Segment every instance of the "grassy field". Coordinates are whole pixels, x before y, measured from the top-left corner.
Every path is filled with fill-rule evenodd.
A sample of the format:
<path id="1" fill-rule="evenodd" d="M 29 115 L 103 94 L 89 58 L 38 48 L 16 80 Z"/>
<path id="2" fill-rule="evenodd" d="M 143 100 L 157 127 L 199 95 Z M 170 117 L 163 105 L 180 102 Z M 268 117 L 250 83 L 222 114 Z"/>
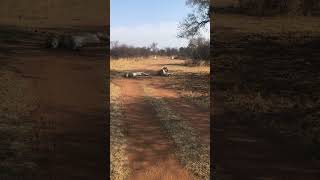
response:
<path id="1" fill-rule="evenodd" d="M 162 57 L 157 60 L 149 59 L 125 59 L 111 60 L 111 92 L 111 99 L 115 99 L 112 109 L 111 114 L 113 114 L 111 122 L 115 124 L 121 122 L 121 115 L 115 111 L 116 103 L 125 113 L 127 109 L 133 109 L 130 105 L 134 103 L 138 106 L 145 104 L 151 109 L 140 114 L 136 112 L 134 117 L 140 120 L 144 119 L 144 114 L 147 115 L 152 111 L 155 115 L 154 119 L 148 119 L 160 124 L 160 129 L 165 133 L 166 141 L 173 142 L 174 156 L 180 163 L 184 169 L 178 170 L 174 175 L 169 169 L 175 168 L 176 165 L 169 164 L 165 160 L 168 156 L 163 157 L 164 162 L 154 165 L 150 165 L 143 174 L 137 177 L 144 179 L 155 179 L 159 178 L 170 179 L 176 179 L 178 174 L 182 179 L 209 179 L 209 143 L 203 143 L 203 136 L 200 135 L 200 130 L 191 123 L 201 123 L 190 119 L 185 119 L 184 112 L 176 106 L 170 104 L 173 102 L 179 106 L 192 105 L 189 107 L 202 112 L 207 112 L 207 118 L 199 119 L 207 122 L 206 127 L 207 131 L 206 136 L 209 136 L 209 106 L 210 102 L 209 89 L 209 76 L 210 70 L 209 66 L 191 66 L 189 62 L 182 60 L 171 60 L 165 57 Z M 164 78 L 153 76 L 144 78 L 130 79 L 125 79 L 121 76 L 126 72 L 133 71 L 143 71 L 154 75 L 162 66 L 167 66 L 170 72 L 174 73 L 172 77 Z M 122 121 L 123 126 L 118 126 L 117 131 L 125 133 L 123 137 L 119 135 L 115 138 L 114 149 L 119 142 L 124 142 L 124 148 L 127 152 L 122 155 L 122 157 L 132 156 L 128 149 L 129 144 L 132 139 L 138 141 L 139 138 L 131 138 L 130 131 L 131 127 L 130 123 Z M 133 177 L 140 172 L 132 169 L 132 165 L 126 166 L 126 170 L 123 169 L 124 165 L 123 160 L 115 158 L 113 164 L 123 164 L 118 166 L 114 165 L 114 180 L 118 174 L 127 174 L 128 177 Z M 136 91 L 133 89 L 142 89 L 134 96 L 141 96 L 142 100 L 136 97 L 134 101 L 126 105 L 126 91 Z M 151 145 L 147 141 L 137 146 L 148 147 Z M 115 157 L 119 151 L 113 151 L 110 157 Z M 135 164 L 136 162 L 129 158 L 129 164 Z M 124 84 L 131 84 L 132 81 L 136 82 L 133 86 Z M 145 133 L 143 136 L 152 136 Z M 143 163 L 151 163 L 147 160 Z M 123 114 L 122 119 L 127 115 Z M 148 125 L 143 126 L 148 129 Z M 147 153 L 145 159 L 148 159 Z M 139 121 L 135 123 L 143 123 Z M 156 137 L 153 141 L 157 141 Z M 130 124 L 126 126 L 123 124 Z"/>
<path id="2" fill-rule="evenodd" d="M 210 73 L 210 69 L 209 65 L 195 66 L 190 65 L 190 61 L 180 60 L 169 60 L 169 58 L 164 57 L 163 60 L 155 61 L 151 59 L 127 59 L 111 60 L 110 67 L 111 65 L 111 77 L 117 77 L 123 75 L 124 72 L 137 71 L 143 71 L 153 73 L 158 70 L 163 66 L 167 66 L 170 70 L 170 71 L 174 72 L 174 76 L 163 80 L 165 81 L 167 88 L 174 89 L 178 93 L 180 97 L 205 108 L 209 108 L 210 104 L 210 98 L 209 94 L 210 88 L 209 83 L 210 79 L 209 75 Z"/>

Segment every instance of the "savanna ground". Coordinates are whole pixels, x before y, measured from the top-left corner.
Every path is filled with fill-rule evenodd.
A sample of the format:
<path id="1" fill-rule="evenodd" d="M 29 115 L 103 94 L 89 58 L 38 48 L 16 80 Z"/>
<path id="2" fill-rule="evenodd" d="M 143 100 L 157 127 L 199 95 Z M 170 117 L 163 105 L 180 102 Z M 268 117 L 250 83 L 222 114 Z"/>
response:
<path id="1" fill-rule="evenodd" d="M 105 69 L 105 62 L 106 56 L 105 47 L 100 48 L 86 49 L 76 52 L 65 50 L 52 50 L 44 48 L 44 36 L 40 33 L 25 31 L 10 27 L 1 27 L 0 34 L 0 127 L 0 179 L 89 179 L 102 179 L 106 176 L 107 138 L 107 129 L 106 113 L 107 109 L 105 83 L 106 74 Z"/>
<path id="2" fill-rule="evenodd" d="M 320 17 L 295 17 L 291 16 L 257 17 L 226 12 L 216 13 L 212 21 L 214 46 L 212 50 L 213 58 L 211 65 L 212 78 L 211 93 L 213 98 L 212 105 L 214 136 L 213 141 L 214 153 L 215 179 L 318 179 L 320 175 L 320 163 L 319 158 L 320 146 L 319 93 L 320 87 L 319 60 L 320 54 L 317 49 L 320 44 Z"/>
<path id="3" fill-rule="evenodd" d="M 150 180 L 155 179 L 209 179 L 210 154 L 210 114 L 209 109 L 210 99 L 209 66 L 189 66 L 187 62 L 183 60 L 172 60 L 166 57 L 161 57 L 156 60 L 151 58 L 145 59 L 127 59 L 111 60 L 111 119 L 110 123 L 111 137 L 111 167 L 112 179 L 146 179 Z M 152 77 L 124 78 L 123 74 L 130 71 L 141 71 L 152 74 Z M 155 76 L 153 75 L 164 66 L 167 66 L 170 72 L 175 74 L 170 77 L 165 77 Z"/>

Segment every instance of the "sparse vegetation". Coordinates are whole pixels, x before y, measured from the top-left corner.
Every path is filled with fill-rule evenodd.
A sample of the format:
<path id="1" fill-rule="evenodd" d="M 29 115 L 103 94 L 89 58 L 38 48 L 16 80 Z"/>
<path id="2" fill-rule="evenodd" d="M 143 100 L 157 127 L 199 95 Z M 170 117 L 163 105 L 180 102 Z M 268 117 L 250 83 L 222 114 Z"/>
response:
<path id="1" fill-rule="evenodd" d="M 35 172 L 37 165 L 35 161 L 35 157 L 32 152 L 34 144 L 33 140 L 34 134 L 33 128 L 34 124 L 32 121 L 27 119 L 30 114 L 36 107 L 36 100 L 31 91 L 28 82 L 23 80 L 13 72 L 2 69 L 0 71 L 0 135 L 1 133 L 0 142 L 0 177 L 21 177 L 30 175 Z"/>
<path id="2" fill-rule="evenodd" d="M 136 47 L 123 44 L 118 44 L 120 43 L 116 41 L 112 42 L 110 53 L 112 59 L 121 59 L 125 58 L 130 59 L 150 59 L 150 56 L 154 55 L 159 56 L 173 57 L 177 57 L 180 59 L 188 59 L 192 60 L 195 64 L 202 61 L 210 61 L 210 44 L 209 40 L 201 37 L 191 38 L 187 47 L 173 48 L 168 48 L 170 47 L 155 50 L 155 48 L 150 46 L 151 47 Z"/>
<path id="3" fill-rule="evenodd" d="M 135 137 L 129 137 L 129 142 L 134 144 L 132 149 L 130 145 L 130 157 L 138 157 L 130 163 L 130 167 L 133 173 L 129 175 L 135 177 L 141 175 L 147 179 L 185 179 L 209 179 L 210 171 L 210 148 L 207 142 L 209 137 L 205 128 L 194 128 L 190 125 L 199 121 L 203 121 L 203 126 L 209 128 L 209 121 L 206 120 L 207 114 L 193 118 L 189 116 L 181 116 L 180 114 L 185 115 L 181 107 L 169 107 L 167 103 L 174 101 L 184 103 L 198 114 L 200 114 L 205 110 L 209 110 L 209 79 L 210 41 L 199 36 L 201 29 L 209 23 L 209 14 L 213 12 L 209 0 L 188 0 L 186 3 L 195 9 L 180 25 L 180 32 L 179 37 L 189 39 L 189 43 L 186 47 L 174 48 L 157 48 L 157 43 L 155 42 L 148 47 L 136 47 L 120 44 L 116 41 L 111 42 L 111 79 L 122 84 L 125 88 L 126 101 L 125 112 L 138 112 L 135 115 L 129 114 L 126 119 L 129 128 L 128 133 Z M 145 77 L 126 79 L 122 79 L 121 76 L 128 72 L 141 72 L 146 73 L 150 76 Z M 167 77 L 157 76 L 159 71 L 162 67 L 167 67 L 172 75 Z M 149 141 L 152 136 L 155 129 L 157 129 L 156 137 L 153 140 L 158 144 Z M 162 161 L 164 158 L 164 162 L 159 164 L 153 161 Z M 155 94 L 151 93 L 156 87 L 157 92 Z M 168 165 L 169 160 L 176 163 Z M 172 171 L 164 171 L 168 168 L 172 168 Z M 144 163 L 150 166 L 145 168 Z M 196 178 L 190 177 L 191 173 Z M 162 130 L 157 130 L 161 126 Z M 158 151 L 157 155 L 152 155 Z M 173 153 L 172 149 L 177 150 Z"/>
<path id="4" fill-rule="evenodd" d="M 317 107 L 319 106 L 318 93 L 318 82 L 314 79 L 319 75 L 315 69 L 320 65 L 317 61 L 319 54 L 315 50 L 316 44 L 318 44 L 320 35 L 319 22 L 319 17 L 290 16 L 262 17 L 247 16 L 233 13 L 231 14 L 223 13 L 225 14 L 216 14 L 215 35 L 215 45 L 213 61 L 211 63 L 213 71 L 212 93 L 223 95 L 224 102 L 227 103 L 229 110 L 243 117 L 247 116 L 247 123 L 256 123 L 262 126 L 276 130 L 285 136 L 298 139 L 305 143 L 314 144 L 304 148 L 307 149 L 311 146 L 319 146 L 318 139 L 319 128 L 316 122 L 318 112 Z"/>
<path id="5" fill-rule="evenodd" d="M 157 116 L 160 120 L 164 128 L 168 133 L 169 135 L 174 141 L 178 148 L 176 154 L 186 167 L 188 169 L 196 176 L 200 179 L 209 179 L 210 169 L 210 156 L 209 158 L 210 151 L 209 147 L 200 143 L 199 137 L 195 131 L 187 124 L 183 120 L 177 113 L 167 107 L 165 100 L 157 98 L 150 96 L 150 92 L 152 89 L 145 87 L 144 90 L 146 94 L 146 99 L 153 107 L 157 111 Z"/>
<path id="6" fill-rule="evenodd" d="M 163 130 L 170 140 L 174 138 L 174 143 L 178 148 L 174 156 L 181 160 L 181 165 L 187 169 L 190 175 L 183 170 L 178 172 L 183 179 L 195 179 L 189 176 L 192 174 L 199 179 L 209 179 L 209 146 L 202 143 L 197 130 L 195 130 L 188 124 L 181 119 L 178 110 L 171 108 L 167 105 L 167 99 L 160 95 L 162 98 L 156 98 L 163 90 L 164 94 L 168 91 L 174 93 L 177 101 L 189 104 L 196 108 L 201 108 L 204 110 L 209 110 L 210 99 L 209 98 L 209 66 L 207 65 L 198 66 L 186 64 L 184 60 L 172 60 L 165 57 L 160 57 L 156 60 L 146 59 L 138 59 L 134 58 L 126 59 L 111 60 L 111 82 L 118 79 L 121 72 L 132 71 L 144 69 L 142 70 L 146 72 L 153 72 L 164 66 L 169 67 L 169 72 L 173 72 L 175 75 L 165 78 L 157 77 L 153 77 L 146 79 L 141 79 L 144 85 L 144 89 L 145 101 L 155 110 L 157 114 L 157 118 L 150 121 L 160 121 L 163 126 Z M 159 178 L 159 177 L 167 179 L 173 178 L 171 172 L 165 172 L 167 167 L 163 167 L 161 163 L 158 165 L 153 167 L 147 171 L 144 177 L 153 178 Z M 153 92 L 155 87 L 157 91 Z"/>
<path id="7" fill-rule="evenodd" d="M 209 78 L 210 71 L 209 64 L 205 61 L 199 61 L 199 65 L 195 65 L 193 61 L 188 61 L 174 60 L 173 62 L 178 63 L 172 65 L 168 64 L 166 65 L 175 75 L 169 78 L 164 79 L 168 87 L 169 88 L 174 90 L 178 93 L 179 97 L 185 100 L 190 103 L 195 104 L 204 109 L 208 109 L 210 105 L 210 97 L 209 93 L 210 89 L 210 76 Z M 124 72 L 132 70 L 137 70 L 141 67 L 145 66 L 149 64 L 150 66 L 145 67 L 145 71 L 152 71 L 156 65 L 168 61 L 168 59 L 164 60 L 156 61 L 151 61 L 147 59 L 133 59 L 127 59 L 111 60 L 111 69 L 114 73 L 111 74 L 111 76 L 119 76 L 118 72 Z M 192 81 L 194 83 L 189 83 Z"/>
<path id="8" fill-rule="evenodd" d="M 121 120 L 122 114 L 121 109 L 122 107 L 120 99 L 119 101 L 120 95 L 120 87 L 116 86 L 115 84 L 111 83 L 110 86 L 110 94 L 111 98 L 110 107 L 110 143 L 110 155 L 111 163 L 110 167 L 111 171 L 111 177 L 109 177 L 113 180 L 125 180 L 129 174 L 130 173 L 128 167 L 128 161 L 126 153 L 126 148 L 127 144 L 125 135 L 123 131 L 123 125 Z"/>

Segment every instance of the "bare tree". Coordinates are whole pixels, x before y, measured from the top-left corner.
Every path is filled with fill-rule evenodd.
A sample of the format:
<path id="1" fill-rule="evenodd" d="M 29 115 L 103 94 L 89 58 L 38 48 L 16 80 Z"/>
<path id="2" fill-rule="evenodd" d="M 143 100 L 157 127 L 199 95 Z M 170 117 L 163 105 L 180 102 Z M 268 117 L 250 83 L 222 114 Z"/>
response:
<path id="1" fill-rule="evenodd" d="M 180 33 L 179 31 L 178 37 L 183 38 L 189 38 L 199 34 L 200 30 L 201 29 L 206 26 L 206 24 L 210 22 L 210 14 L 214 13 L 213 12 L 213 9 L 210 4 L 210 0 L 186 0 L 186 5 L 194 8 L 194 10 L 192 13 L 188 14 L 186 18 L 181 22 L 180 21 L 179 29 Z"/>
<path id="2" fill-rule="evenodd" d="M 111 49 L 119 47 L 119 41 L 111 41 L 110 44 Z"/>
<path id="3" fill-rule="evenodd" d="M 158 47 L 157 49 L 158 44 L 154 42 L 150 45 L 150 48 L 153 53 L 157 53 L 158 49 Z"/>
<path id="4" fill-rule="evenodd" d="M 191 57 L 193 61 L 204 60 L 209 61 L 210 59 L 210 41 L 202 37 L 196 37 L 198 38 L 193 38 L 189 40 L 188 48 L 191 53 L 190 55 L 189 53 L 189 57 Z"/>

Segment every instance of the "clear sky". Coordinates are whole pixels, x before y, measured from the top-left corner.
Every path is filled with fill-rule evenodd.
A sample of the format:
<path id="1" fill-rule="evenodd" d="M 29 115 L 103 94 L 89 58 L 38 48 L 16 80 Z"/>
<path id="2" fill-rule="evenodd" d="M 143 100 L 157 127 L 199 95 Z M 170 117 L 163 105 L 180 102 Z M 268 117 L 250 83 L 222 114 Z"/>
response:
<path id="1" fill-rule="evenodd" d="M 118 41 L 129 45 L 140 46 L 149 46 L 153 42 L 157 42 L 159 47 L 178 47 L 187 45 L 188 40 L 178 38 L 176 37 L 178 32 L 177 28 L 180 21 L 181 21 L 193 10 L 186 6 L 185 0 L 111 0 L 111 4 L 110 8 L 111 12 L 111 41 Z"/>

